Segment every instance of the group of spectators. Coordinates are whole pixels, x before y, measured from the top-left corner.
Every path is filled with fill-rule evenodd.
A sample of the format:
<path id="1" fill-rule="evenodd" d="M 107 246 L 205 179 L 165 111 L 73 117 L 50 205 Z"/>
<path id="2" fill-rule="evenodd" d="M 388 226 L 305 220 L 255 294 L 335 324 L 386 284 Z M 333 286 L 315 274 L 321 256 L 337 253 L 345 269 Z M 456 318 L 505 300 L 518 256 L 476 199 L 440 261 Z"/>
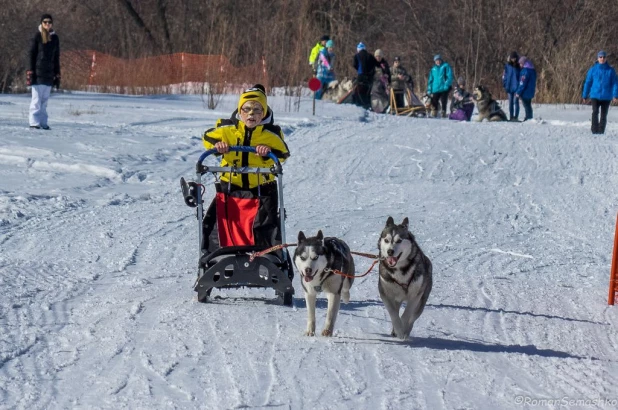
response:
<path id="1" fill-rule="evenodd" d="M 49 129 L 46 107 L 53 86 L 60 87 L 60 48 L 59 39 L 53 28 L 52 15 L 42 14 L 37 31 L 31 42 L 28 55 L 26 81 L 33 93 L 29 113 L 30 127 L 36 129 Z M 413 78 L 406 71 L 399 56 L 394 57 L 392 69 L 380 48 L 372 54 L 368 52 L 364 43 L 360 42 L 351 64 L 357 72 L 355 102 L 362 107 L 371 107 L 371 90 L 376 81 L 384 90 L 393 89 L 395 98 L 395 104 L 400 107 L 405 105 L 404 89 L 414 90 Z M 453 69 L 438 53 L 428 75 L 427 96 L 431 102 L 430 116 L 446 118 L 448 97 L 453 90 L 449 119 L 470 120 L 474 105 L 473 99 L 465 89 L 465 81 L 461 76 L 453 88 Z M 609 106 L 612 101 L 618 102 L 618 77 L 614 68 L 607 63 L 606 51 L 598 51 L 597 61 L 588 71 L 582 93 L 583 102 L 592 104 L 591 131 L 595 134 L 601 134 L 605 131 Z M 532 100 L 536 90 L 536 70 L 531 60 L 513 51 L 509 56 L 502 75 L 503 86 L 508 96 L 510 121 L 519 121 L 519 100 L 524 105 L 525 121 L 533 118 Z M 322 83 L 322 88 L 316 92 L 316 98 L 321 99 L 325 89 L 335 78 L 334 65 L 335 61 L 334 42 L 325 34 L 311 50 L 309 61 L 314 74 Z"/>
<path id="2" fill-rule="evenodd" d="M 355 90 L 355 103 L 366 108 L 371 107 L 371 90 L 382 83 L 386 89 L 393 89 L 396 106 L 401 107 L 405 105 L 405 89 L 413 90 L 415 83 L 404 67 L 399 56 L 394 57 L 392 68 L 388 63 L 382 50 L 377 49 L 371 55 L 362 41 L 357 46 L 357 51 L 353 58 L 352 65 L 356 72 Z M 459 77 L 454 85 L 453 68 L 437 53 L 434 57 L 434 66 L 429 70 L 426 96 L 430 101 L 429 116 L 435 118 L 447 118 L 455 120 L 470 120 L 474 107 L 474 100 L 465 87 L 465 78 Z M 515 51 L 508 56 L 502 75 L 502 84 L 508 96 L 509 112 L 509 121 L 519 122 L 520 100 L 524 109 L 524 122 L 533 118 L 532 100 L 536 92 L 537 74 L 533 62 L 525 56 L 521 56 Z M 604 133 L 607 121 L 608 108 L 613 98 L 618 103 L 618 78 L 614 69 L 607 63 L 605 51 L 600 51 L 597 56 L 597 61 L 589 70 L 584 84 L 582 96 L 584 104 L 590 102 L 592 106 L 592 134 Z M 316 94 L 316 98 L 322 98 L 324 89 L 335 79 L 334 66 L 333 40 L 324 35 L 311 51 L 310 62 L 316 76 L 324 86 Z M 451 93 L 450 112 L 447 116 L 447 107 Z"/>

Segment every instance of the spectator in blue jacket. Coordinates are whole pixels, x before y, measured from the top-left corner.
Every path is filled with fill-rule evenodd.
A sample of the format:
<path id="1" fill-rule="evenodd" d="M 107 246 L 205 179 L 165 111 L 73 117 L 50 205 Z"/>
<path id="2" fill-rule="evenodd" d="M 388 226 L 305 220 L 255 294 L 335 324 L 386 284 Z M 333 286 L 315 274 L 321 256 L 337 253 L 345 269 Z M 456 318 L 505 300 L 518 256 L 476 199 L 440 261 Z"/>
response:
<path id="1" fill-rule="evenodd" d="M 438 54 L 434 56 L 434 62 L 435 64 L 430 71 L 428 81 L 428 86 L 427 95 L 431 97 L 431 104 L 432 108 L 431 113 L 431 117 L 437 117 L 438 104 L 440 103 L 441 107 L 441 118 L 447 118 L 446 112 L 448 99 L 449 94 L 452 88 L 453 78 L 453 73 L 451 67 L 448 63 L 443 61 L 441 55 Z"/>
<path id="2" fill-rule="evenodd" d="M 519 85 L 514 95 L 521 100 L 524 107 L 525 113 L 524 121 L 529 120 L 533 118 L 533 113 L 531 101 L 535 94 L 536 88 L 536 81 L 537 77 L 535 68 L 531 61 L 523 55 L 519 60 L 519 64 L 522 68 L 520 72 L 520 78 Z"/>
<path id="3" fill-rule="evenodd" d="M 599 51 L 597 55 L 597 61 L 588 71 L 584 85 L 582 96 L 585 102 L 590 98 L 593 112 L 591 129 L 593 134 L 603 134 L 605 130 L 609 106 L 613 97 L 614 102 L 618 102 L 618 78 L 615 69 L 607 63 L 607 57 L 605 51 Z M 599 119 L 599 110 L 600 112 L 600 122 Z"/>
<path id="4" fill-rule="evenodd" d="M 505 66 L 502 76 L 502 84 L 508 96 L 509 106 L 510 121 L 518 121 L 519 112 L 520 108 L 519 103 L 519 99 L 515 96 L 519 83 L 521 68 L 518 61 L 519 57 L 517 52 L 512 52 L 509 57 L 508 61 Z"/>

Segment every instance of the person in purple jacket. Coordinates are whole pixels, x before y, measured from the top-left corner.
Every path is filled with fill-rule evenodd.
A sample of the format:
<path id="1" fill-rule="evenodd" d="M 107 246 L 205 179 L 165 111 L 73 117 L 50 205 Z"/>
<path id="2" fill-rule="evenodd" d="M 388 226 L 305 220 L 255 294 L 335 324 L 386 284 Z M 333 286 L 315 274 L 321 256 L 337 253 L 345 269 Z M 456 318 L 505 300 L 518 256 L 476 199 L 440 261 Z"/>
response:
<path id="1" fill-rule="evenodd" d="M 603 134 L 605 131 L 609 106 L 613 97 L 614 102 L 618 102 L 618 78 L 615 69 L 607 63 L 607 57 L 605 51 L 599 51 L 597 55 L 597 61 L 588 71 L 584 85 L 582 96 L 585 104 L 589 98 L 592 106 L 592 115 L 591 130 L 593 134 Z M 600 121 L 599 118 L 599 110 L 600 112 Z"/>
<path id="2" fill-rule="evenodd" d="M 531 101 L 535 94 L 536 88 L 536 81 L 537 77 L 535 67 L 527 57 L 523 56 L 519 58 L 519 63 L 522 68 L 520 72 L 520 78 L 519 85 L 515 93 L 515 97 L 521 99 L 525 112 L 524 122 L 533 118 L 533 113 Z"/>
<path id="3" fill-rule="evenodd" d="M 519 104 L 519 100 L 515 95 L 519 84 L 521 68 L 518 61 L 519 57 L 518 52 L 512 52 L 509 57 L 508 61 L 505 66 L 502 76 L 502 84 L 508 96 L 509 104 L 509 121 L 518 121 L 519 112 L 520 108 Z"/>

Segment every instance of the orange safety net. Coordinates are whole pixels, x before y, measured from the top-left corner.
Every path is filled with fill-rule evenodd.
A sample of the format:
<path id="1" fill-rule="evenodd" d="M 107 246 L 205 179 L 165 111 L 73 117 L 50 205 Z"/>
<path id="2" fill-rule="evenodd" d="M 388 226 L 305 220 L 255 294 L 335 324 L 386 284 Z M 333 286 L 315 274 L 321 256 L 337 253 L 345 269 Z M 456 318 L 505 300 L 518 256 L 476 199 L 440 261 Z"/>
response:
<path id="1" fill-rule="evenodd" d="M 193 83 L 216 85 L 220 87 L 225 84 L 243 86 L 247 84 L 261 83 L 267 86 L 268 78 L 264 59 L 260 62 L 250 66 L 234 67 L 224 55 L 202 55 L 181 53 L 134 59 L 121 59 L 110 55 L 89 50 L 63 52 L 61 56 L 62 62 L 63 86 L 70 89 L 139 93 L 150 93 L 162 88 L 162 92 L 169 92 L 169 86 Z"/>

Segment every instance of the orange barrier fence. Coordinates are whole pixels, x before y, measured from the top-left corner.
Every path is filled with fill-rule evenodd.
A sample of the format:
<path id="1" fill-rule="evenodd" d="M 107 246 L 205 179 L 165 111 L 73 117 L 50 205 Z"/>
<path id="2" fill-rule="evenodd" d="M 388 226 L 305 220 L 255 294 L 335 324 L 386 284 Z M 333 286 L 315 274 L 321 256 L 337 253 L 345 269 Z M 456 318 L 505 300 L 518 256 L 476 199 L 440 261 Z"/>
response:
<path id="1" fill-rule="evenodd" d="M 62 81 L 63 87 L 71 89 L 139 93 L 150 93 L 160 88 L 163 92 L 170 92 L 170 86 L 179 86 L 171 91 L 188 92 L 186 85 L 193 83 L 213 85 L 232 84 L 241 85 L 259 83 L 269 86 L 265 60 L 251 66 L 235 67 L 224 55 L 202 55 L 181 53 L 134 59 L 123 59 L 90 50 L 62 52 L 61 59 L 63 76 Z"/>
<path id="2" fill-rule="evenodd" d="M 618 292 L 618 216 L 617 214 L 616 223 L 615 234 L 613 251 L 610 275 L 608 303 L 610 306 L 615 304 L 616 293 Z"/>

